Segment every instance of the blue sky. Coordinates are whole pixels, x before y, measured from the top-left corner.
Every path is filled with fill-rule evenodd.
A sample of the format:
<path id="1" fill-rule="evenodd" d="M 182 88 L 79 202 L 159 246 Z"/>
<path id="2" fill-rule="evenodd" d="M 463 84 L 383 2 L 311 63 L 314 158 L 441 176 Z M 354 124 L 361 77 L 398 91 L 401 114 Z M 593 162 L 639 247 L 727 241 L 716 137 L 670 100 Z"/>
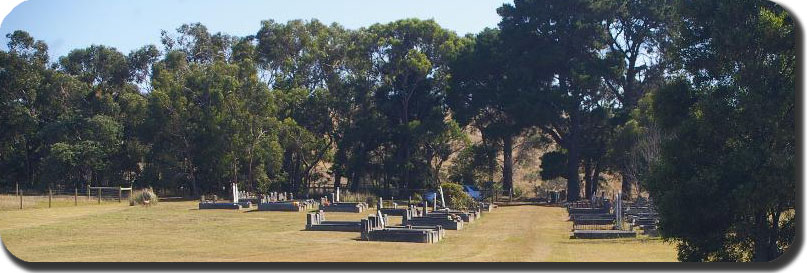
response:
<path id="1" fill-rule="evenodd" d="M 435 20 L 444 27 L 455 31 L 461 35 L 478 32 L 486 27 L 494 27 L 500 20 L 494 9 L 511 0 L 446 0 L 432 1 L 424 0 L 394 1 L 349 0 L 288 0 L 284 1 L 268 0 L 142 0 L 138 1 L 116 0 L 29 0 L 17 6 L 2 22 L 0 43 L 4 49 L 7 41 L 4 35 L 18 29 L 27 31 L 37 39 L 43 40 L 49 45 L 52 61 L 74 49 L 99 44 L 115 47 L 125 53 L 147 44 L 159 45 L 160 30 L 172 31 L 184 23 L 202 22 L 212 32 L 223 32 L 233 35 L 243 36 L 256 33 L 261 21 L 267 19 L 283 22 L 293 19 L 317 19 L 328 24 L 336 22 L 348 28 L 355 29 L 378 22 L 383 23 L 410 17 Z"/>

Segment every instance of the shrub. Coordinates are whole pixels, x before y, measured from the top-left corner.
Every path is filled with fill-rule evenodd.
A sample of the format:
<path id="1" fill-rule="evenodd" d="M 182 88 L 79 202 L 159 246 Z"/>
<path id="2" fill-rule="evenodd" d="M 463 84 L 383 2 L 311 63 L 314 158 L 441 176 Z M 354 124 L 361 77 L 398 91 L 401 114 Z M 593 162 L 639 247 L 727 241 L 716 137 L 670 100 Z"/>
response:
<path id="1" fill-rule="evenodd" d="M 473 199 L 464 191 L 461 185 L 454 183 L 443 183 L 441 184 L 447 207 L 454 209 L 469 209 L 474 207 L 475 203 Z"/>
<path id="2" fill-rule="evenodd" d="M 513 197 L 514 199 L 518 199 L 522 197 L 523 197 L 524 192 L 523 191 L 521 188 L 513 186 Z"/>
<path id="3" fill-rule="evenodd" d="M 418 204 L 422 202 L 423 200 L 423 198 L 421 194 L 416 192 L 414 193 L 413 193 L 411 197 L 414 204 Z"/>
<path id="4" fill-rule="evenodd" d="M 357 192 L 341 191 L 339 198 L 341 202 L 364 202 L 371 206 L 375 206 L 375 203 L 377 203 L 377 195 L 371 193 Z"/>
<path id="5" fill-rule="evenodd" d="M 151 188 L 147 188 L 142 190 L 134 191 L 129 199 L 130 206 L 137 204 L 145 206 L 154 205 L 158 203 L 158 197 Z"/>

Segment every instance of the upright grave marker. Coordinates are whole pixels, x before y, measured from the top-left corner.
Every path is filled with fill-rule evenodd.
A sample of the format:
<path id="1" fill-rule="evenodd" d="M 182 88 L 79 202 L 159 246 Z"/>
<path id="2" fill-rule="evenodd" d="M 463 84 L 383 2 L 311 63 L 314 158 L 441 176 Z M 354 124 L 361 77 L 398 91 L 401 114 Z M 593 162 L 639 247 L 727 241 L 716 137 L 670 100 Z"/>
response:
<path id="1" fill-rule="evenodd" d="M 447 206 L 445 200 L 443 191 L 442 186 L 439 186 L 439 190 L 441 198 L 442 205 L 445 209 Z"/>
<path id="2" fill-rule="evenodd" d="M 239 201 L 239 197 L 237 183 L 232 183 L 232 202 L 234 203 L 238 203 Z"/>
<path id="3" fill-rule="evenodd" d="M 433 193 L 433 211 L 436 211 L 437 209 L 437 193 L 435 193 L 437 192 Z"/>

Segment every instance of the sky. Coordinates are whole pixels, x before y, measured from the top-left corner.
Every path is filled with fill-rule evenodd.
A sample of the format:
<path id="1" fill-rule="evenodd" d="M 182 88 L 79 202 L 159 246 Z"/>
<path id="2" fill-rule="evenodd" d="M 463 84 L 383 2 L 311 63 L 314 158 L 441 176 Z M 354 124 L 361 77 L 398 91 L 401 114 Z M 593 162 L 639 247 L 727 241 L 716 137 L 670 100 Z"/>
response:
<path id="1" fill-rule="evenodd" d="M 114 47 L 126 54 L 132 50 L 148 44 L 159 45 L 160 30 L 173 31 L 182 24 L 200 22 L 208 27 L 212 33 L 219 32 L 240 36 L 257 33 L 261 20 L 272 19 L 280 23 L 295 19 L 317 19 L 326 24 L 335 22 L 351 29 L 407 18 L 435 19 L 440 25 L 461 35 L 478 32 L 487 27 L 495 27 L 500 19 L 495 10 L 508 0 L 441 0 L 437 1 L 419 0 L 397 1 L 347 0 L 237 0 L 231 1 L 215 0 L 72 0 L 28 0 L 15 7 L 5 18 L 0 26 L 0 48 L 6 49 L 7 39 L 5 35 L 16 30 L 26 30 L 36 39 L 46 41 L 52 61 L 74 49 L 87 47 L 96 43 Z"/>

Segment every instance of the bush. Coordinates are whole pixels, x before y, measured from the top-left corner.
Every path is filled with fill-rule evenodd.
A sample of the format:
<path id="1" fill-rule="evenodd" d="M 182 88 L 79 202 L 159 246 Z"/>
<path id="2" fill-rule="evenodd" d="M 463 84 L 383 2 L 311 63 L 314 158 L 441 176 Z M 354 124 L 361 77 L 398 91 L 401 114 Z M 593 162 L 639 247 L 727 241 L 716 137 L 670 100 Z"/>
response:
<path id="1" fill-rule="evenodd" d="M 341 191 L 339 196 L 340 202 L 365 202 L 370 206 L 374 206 L 377 201 L 378 196 L 374 194 L 370 193 L 361 193 L 357 192 Z"/>
<path id="2" fill-rule="evenodd" d="M 137 204 L 145 206 L 154 205 L 158 203 L 158 197 L 151 188 L 147 188 L 142 190 L 134 191 L 131 195 L 129 199 L 130 206 Z"/>
<path id="3" fill-rule="evenodd" d="M 416 192 L 414 193 L 413 193 L 411 197 L 414 204 L 418 204 L 423 202 L 423 198 L 421 194 Z"/>
<path id="4" fill-rule="evenodd" d="M 522 197 L 523 197 L 524 192 L 523 191 L 521 188 L 513 186 L 513 197 L 514 199 L 518 199 Z"/>
<path id="5" fill-rule="evenodd" d="M 460 210 L 473 208 L 475 206 L 475 202 L 471 196 L 466 193 L 463 189 L 461 185 L 454 183 L 443 183 L 441 184 L 447 207 Z"/>

